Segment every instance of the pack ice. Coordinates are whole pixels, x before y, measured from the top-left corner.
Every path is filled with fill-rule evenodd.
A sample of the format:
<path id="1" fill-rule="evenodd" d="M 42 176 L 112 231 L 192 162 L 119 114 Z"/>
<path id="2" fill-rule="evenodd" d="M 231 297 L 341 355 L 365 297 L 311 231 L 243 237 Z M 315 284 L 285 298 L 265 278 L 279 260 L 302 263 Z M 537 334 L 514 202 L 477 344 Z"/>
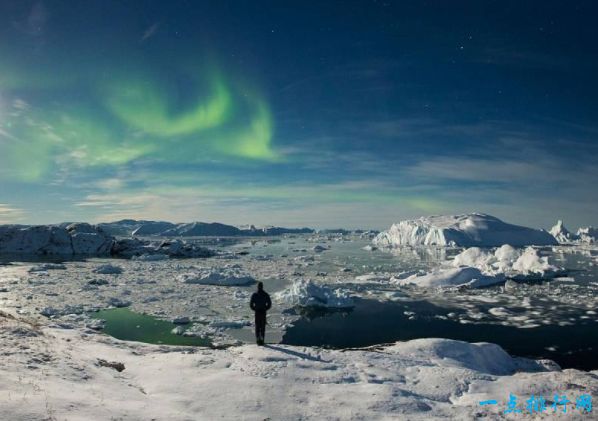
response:
<path id="1" fill-rule="evenodd" d="M 472 213 L 463 215 L 422 217 L 418 219 L 406 220 L 392 225 L 389 230 L 383 232 L 376 236 L 373 241 L 375 245 L 386 247 L 414 246 L 489 247 L 497 247 L 507 243 L 513 246 L 540 245 L 554 245 L 558 244 L 555 238 L 549 233 L 545 231 L 506 223 L 495 217 L 480 213 Z"/>

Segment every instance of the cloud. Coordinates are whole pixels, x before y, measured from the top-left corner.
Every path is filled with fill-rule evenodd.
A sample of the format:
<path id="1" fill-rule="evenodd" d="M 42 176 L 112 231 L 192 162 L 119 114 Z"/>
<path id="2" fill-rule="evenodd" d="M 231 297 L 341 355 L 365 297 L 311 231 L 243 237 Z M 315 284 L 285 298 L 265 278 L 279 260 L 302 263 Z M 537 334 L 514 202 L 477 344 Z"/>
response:
<path id="1" fill-rule="evenodd" d="M 16 222 L 22 219 L 25 213 L 22 209 L 16 208 L 7 204 L 0 203 L 0 224 L 11 223 Z"/>
<path id="2" fill-rule="evenodd" d="M 159 23 L 154 23 L 149 27 L 145 30 L 140 40 L 140 42 L 144 42 L 155 35 L 160 25 Z"/>

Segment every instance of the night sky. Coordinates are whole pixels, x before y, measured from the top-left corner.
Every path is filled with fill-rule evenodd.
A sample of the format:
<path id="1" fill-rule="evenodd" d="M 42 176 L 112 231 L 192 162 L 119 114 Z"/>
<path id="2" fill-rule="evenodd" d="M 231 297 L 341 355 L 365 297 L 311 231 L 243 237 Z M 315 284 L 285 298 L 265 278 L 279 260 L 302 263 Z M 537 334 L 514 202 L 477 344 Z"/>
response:
<path id="1" fill-rule="evenodd" d="M 598 3 L 591 1 L 296 1 L 54 1 L 0 0 L 0 223 L 52 223 L 64 221 L 106 221 L 124 218 L 162 219 L 177 222 L 194 220 L 293 226 L 383 228 L 401 219 L 433 214 L 481 211 L 515 223 L 548 228 L 560 217 L 571 228 L 598 223 Z"/>

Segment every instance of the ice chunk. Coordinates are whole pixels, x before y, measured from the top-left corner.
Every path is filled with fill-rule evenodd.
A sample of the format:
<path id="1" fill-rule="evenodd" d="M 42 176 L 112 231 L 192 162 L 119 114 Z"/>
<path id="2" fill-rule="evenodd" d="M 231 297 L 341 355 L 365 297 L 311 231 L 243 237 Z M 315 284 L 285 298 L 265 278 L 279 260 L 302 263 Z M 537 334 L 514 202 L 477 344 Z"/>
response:
<path id="1" fill-rule="evenodd" d="M 598 228 L 594 228 L 590 226 L 591 227 L 579 228 L 577 232 L 577 236 L 580 242 L 583 243 L 593 244 L 598 242 Z"/>
<path id="2" fill-rule="evenodd" d="M 122 267 L 109 264 L 104 264 L 92 270 L 93 273 L 100 274 L 120 274 L 123 272 Z"/>
<path id="3" fill-rule="evenodd" d="M 400 285 L 407 285 L 412 284 L 421 287 L 449 287 L 464 286 L 476 288 L 502 283 L 505 279 L 504 274 L 488 275 L 482 273 L 479 269 L 471 267 L 458 267 L 460 268 L 438 269 L 425 275 L 415 275 L 402 279 L 396 279 L 395 282 Z"/>
<path id="4" fill-rule="evenodd" d="M 320 245 L 317 245 L 312 248 L 312 250 L 317 253 L 319 253 L 328 250 L 328 248 L 324 246 Z"/>
<path id="5" fill-rule="evenodd" d="M 310 281 L 299 280 L 294 282 L 291 286 L 286 289 L 275 294 L 275 298 L 292 306 L 305 307 L 336 308 L 350 308 L 354 307 L 354 301 L 346 292 L 336 289 L 332 289 L 327 286 L 314 283 Z"/>
<path id="6" fill-rule="evenodd" d="M 564 225 L 562 220 L 558 220 L 556 224 L 549 231 L 552 236 L 561 244 L 565 243 L 570 243 L 578 239 L 575 235 L 568 231 Z"/>
<path id="7" fill-rule="evenodd" d="M 565 274 L 563 270 L 548 263 L 548 257 L 540 257 L 535 249 L 528 247 L 518 259 L 513 263 L 513 271 L 516 273 L 509 274 L 509 277 L 520 280 L 529 279 L 540 279 L 553 278 L 561 274 Z"/>

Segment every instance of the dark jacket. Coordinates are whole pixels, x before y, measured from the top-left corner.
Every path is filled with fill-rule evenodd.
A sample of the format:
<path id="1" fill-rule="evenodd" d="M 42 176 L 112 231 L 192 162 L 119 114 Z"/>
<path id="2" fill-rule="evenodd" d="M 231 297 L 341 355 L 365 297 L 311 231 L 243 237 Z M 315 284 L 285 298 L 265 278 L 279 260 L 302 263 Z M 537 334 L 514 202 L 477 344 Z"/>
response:
<path id="1" fill-rule="evenodd" d="M 253 293 L 251 297 L 250 304 L 251 309 L 257 312 L 265 312 L 271 308 L 271 300 L 269 294 L 262 290 Z"/>

